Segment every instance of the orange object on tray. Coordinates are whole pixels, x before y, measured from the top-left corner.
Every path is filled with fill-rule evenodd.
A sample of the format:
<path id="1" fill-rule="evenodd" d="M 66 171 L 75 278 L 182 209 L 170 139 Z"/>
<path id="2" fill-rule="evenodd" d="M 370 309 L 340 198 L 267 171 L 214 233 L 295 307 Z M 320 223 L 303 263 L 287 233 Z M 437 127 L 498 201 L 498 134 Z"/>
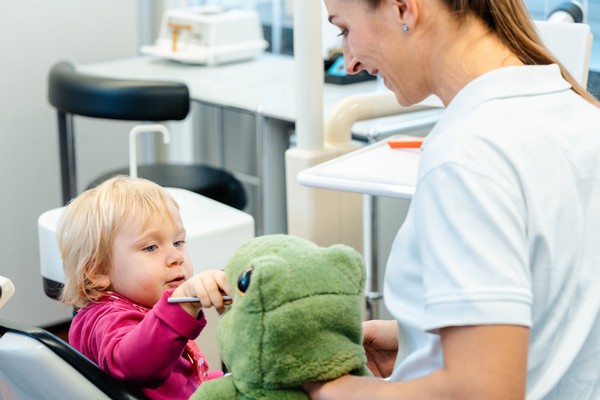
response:
<path id="1" fill-rule="evenodd" d="M 395 137 L 388 140 L 388 145 L 392 148 L 420 148 L 422 144 L 424 138 L 420 137 Z"/>

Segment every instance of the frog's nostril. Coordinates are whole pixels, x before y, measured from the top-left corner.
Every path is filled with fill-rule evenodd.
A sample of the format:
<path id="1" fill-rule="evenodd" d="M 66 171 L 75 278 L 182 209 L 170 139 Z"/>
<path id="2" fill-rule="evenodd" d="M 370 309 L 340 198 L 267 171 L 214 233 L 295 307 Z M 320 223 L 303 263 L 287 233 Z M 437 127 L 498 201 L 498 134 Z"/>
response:
<path id="1" fill-rule="evenodd" d="M 237 286 L 239 290 L 242 294 L 245 293 L 248 288 L 250 284 L 251 276 L 253 271 L 253 267 L 247 269 L 240 274 L 238 278 Z"/>

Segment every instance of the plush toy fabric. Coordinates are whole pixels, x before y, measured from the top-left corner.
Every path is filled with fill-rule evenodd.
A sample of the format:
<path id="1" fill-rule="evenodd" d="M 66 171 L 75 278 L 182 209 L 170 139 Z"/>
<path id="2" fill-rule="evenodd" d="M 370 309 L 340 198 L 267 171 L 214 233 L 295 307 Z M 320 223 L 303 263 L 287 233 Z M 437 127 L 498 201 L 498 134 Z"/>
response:
<path id="1" fill-rule="evenodd" d="M 231 309 L 222 314 L 218 328 L 218 343 L 221 356 L 230 373 L 224 377 L 203 383 L 191 399 L 308 399 L 300 386 L 304 382 L 334 379 L 345 374 L 369 375 L 362 343 L 362 296 L 365 280 L 364 263 L 359 253 L 347 246 L 339 245 L 323 248 L 300 238 L 284 235 L 267 235 L 253 239 L 238 250 L 226 268 L 227 278 L 237 289 Z"/>

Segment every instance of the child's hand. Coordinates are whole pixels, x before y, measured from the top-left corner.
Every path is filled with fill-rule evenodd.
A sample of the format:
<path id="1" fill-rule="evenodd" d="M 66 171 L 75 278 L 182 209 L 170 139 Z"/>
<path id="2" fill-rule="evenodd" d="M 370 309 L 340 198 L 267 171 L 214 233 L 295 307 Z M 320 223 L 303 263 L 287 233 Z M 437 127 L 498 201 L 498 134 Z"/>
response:
<path id="1" fill-rule="evenodd" d="M 232 296 L 232 290 L 223 271 L 214 269 L 200 273 L 190 278 L 182 284 L 173 292 L 172 297 L 197 297 L 200 302 L 188 303 L 180 303 L 180 306 L 184 308 L 189 314 L 195 317 L 197 316 L 201 308 L 207 308 L 214 307 L 220 313 L 224 312 L 225 306 L 223 296 L 226 295 Z"/>

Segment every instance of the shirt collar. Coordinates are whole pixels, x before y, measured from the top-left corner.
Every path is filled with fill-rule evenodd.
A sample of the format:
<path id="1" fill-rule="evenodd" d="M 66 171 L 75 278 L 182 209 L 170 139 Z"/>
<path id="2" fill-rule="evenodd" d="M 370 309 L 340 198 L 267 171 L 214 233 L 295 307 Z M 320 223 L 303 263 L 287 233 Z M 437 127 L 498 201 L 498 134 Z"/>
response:
<path id="1" fill-rule="evenodd" d="M 549 65 L 530 65 L 505 67 L 491 71 L 480 76 L 467 84 L 455 97 L 446 108 L 450 110 L 458 107 L 462 112 L 473 108 L 482 103 L 494 99 L 534 95 L 556 92 L 570 89 L 571 85 L 564 80 L 557 64 Z"/>
<path id="2" fill-rule="evenodd" d="M 473 109 L 481 104 L 491 100 L 504 98 L 539 95 L 563 91 L 571 89 L 571 85 L 562 76 L 559 66 L 555 64 L 548 65 L 530 65 L 505 67 L 488 72 L 476 78 L 459 91 L 446 108 L 441 118 L 428 136 L 424 145 L 455 121 L 462 118 Z"/>

